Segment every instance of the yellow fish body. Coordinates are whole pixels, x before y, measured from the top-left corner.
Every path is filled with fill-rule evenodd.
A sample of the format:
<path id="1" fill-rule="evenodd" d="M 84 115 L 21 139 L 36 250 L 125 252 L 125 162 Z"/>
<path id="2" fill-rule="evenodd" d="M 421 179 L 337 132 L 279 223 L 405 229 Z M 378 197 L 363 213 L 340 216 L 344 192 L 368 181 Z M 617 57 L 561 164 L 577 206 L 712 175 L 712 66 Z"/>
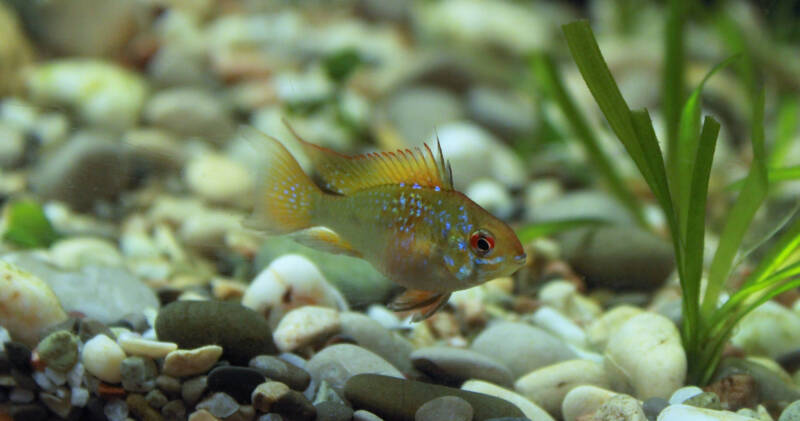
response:
<path id="1" fill-rule="evenodd" d="M 280 142 L 255 130 L 250 130 L 249 137 L 258 139 L 268 157 L 269 166 L 257 193 L 253 215 L 245 222 L 246 226 L 274 235 L 294 233 L 295 239 L 305 244 L 328 251 L 345 253 L 366 259 L 389 279 L 407 289 L 388 306 L 395 311 L 416 310 L 415 321 L 428 317 L 446 303 L 452 291 L 469 288 L 497 277 L 510 275 L 524 264 L 526 256 L 517 236 L 508 226 L 453 188 L 452 174 L 439 149 L 437 158 L 430 148 L 346 156 L 304 141 L 292 131 L 322 179 L 321 188 L 314 183 Z"/>

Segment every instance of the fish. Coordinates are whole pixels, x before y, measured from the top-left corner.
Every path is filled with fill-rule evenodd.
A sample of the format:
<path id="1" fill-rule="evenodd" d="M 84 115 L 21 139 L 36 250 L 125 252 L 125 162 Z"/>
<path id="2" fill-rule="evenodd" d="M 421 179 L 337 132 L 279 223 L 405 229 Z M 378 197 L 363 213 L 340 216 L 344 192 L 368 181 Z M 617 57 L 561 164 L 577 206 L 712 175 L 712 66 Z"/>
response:
<path id="1" fill-rule="evenodd" d="M 473 287 L 492 279 L 510 275 L 525 264 L 526 254 L 517 236 L 510 227 L 454 188 L 451 165 L 444 158 L 437 138 L 436 153 L 426 144 L 417 148 L 349 156 L 305 141 L 284 121 L 291 134 L 309 160 L 318 178 L 316 182 L 304 172 L 296 159 L 280 141 L 252 127 L 243 128 L 245 137 L 258 146 L 267 161 L 255 192 L 253 213 L 244 222 L 245 227 L 270 235 L 289 235 L 296 241 L 323 251 L 344 254 L 365 259 L 390 280 L 403 288 L 388 305 L 391 310 L 412 313 L 412 321 L 417 322 L 429 317 L 446 304 L 452 292 Z"/>

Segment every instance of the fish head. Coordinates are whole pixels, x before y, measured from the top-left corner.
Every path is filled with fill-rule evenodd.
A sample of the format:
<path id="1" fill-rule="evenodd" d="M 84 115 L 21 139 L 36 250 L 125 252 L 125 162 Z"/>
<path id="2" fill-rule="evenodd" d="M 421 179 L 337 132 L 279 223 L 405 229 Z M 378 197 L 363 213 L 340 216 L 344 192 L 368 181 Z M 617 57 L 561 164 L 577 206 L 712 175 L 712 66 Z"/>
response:
<path id="1" fill-rule="evenodd" d="M 450 237 L 450 245 L 449 250 L 451 255 L 447 263 L 451 261 L 456 264 L 448 265 L 451 273 L 468 287 L 476 285 L 498 277 L 507 276 L 515 272 L 525 264 L 526 256 L 524 249 L 517 236 L 509 226 L 464 196 L 465 205 L 459 207 L 462 212 L 456 213 L 458 221 L 455 229 Z"/>

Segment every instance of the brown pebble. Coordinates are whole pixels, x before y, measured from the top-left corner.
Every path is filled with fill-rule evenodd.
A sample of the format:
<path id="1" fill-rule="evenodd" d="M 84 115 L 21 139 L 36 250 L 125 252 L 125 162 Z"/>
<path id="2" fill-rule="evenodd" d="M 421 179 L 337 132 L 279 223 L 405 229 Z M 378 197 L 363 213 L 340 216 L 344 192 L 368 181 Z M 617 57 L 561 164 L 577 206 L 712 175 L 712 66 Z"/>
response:
<path id="1" fill-rule="evenodd" d="M 726 405 L 728 410 L 735 411 L 742 408 L 751 408 L 758 404 L 758 396 L 759 398 L 758 386 L 754 378 L 747 374 L 735 374 L 723 378 L 705 387 L 703 391 L 715 393 L 719 397 L 721 402 Z"/>
<path id="2" fill-rule="evenodd" d="M 118 386 L 114 386 L 101 382 L 97 386 L 97 394 L 101 397 L 105 399 L 118 398 L 125 396 L 126 392 L 124 388 Z"/>
<path id="3" fill-rule="evenodd" d="M 216 417 L 208 411 L 203 409 L 191 413 L 187 421 L 219 421 L 220 419 Z"/>
<path id="4" fill-rule="evenodd" d="M 145 397 L 140 394 L 130 394 L 126 399 L 126 403 L 133 414 L 143 421 L 163 421 L 163 418 L 160 413 L 151 407 L 149 405 Z"/>

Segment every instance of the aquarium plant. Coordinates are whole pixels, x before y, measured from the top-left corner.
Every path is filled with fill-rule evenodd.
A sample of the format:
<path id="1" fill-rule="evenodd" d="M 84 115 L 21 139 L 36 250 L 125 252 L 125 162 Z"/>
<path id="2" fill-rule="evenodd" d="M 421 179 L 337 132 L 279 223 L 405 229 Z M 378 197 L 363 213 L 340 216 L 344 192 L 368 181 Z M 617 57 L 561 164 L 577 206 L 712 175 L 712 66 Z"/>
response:
<path id="1" fill-rule="evenodd" d="M 746 233 L 769 191 L 770 181 L 764 135 L 764 91 L 752 95 L 755 100 L 751 125 L 752 161 L 747 177 L 739 184 L 738 195 L 726 217 L 719 238 L 719 244 L 708 267 L 704 266 L 706 208 L 709 180 L 720 124 L 711 116 L 704 117 L 701 124 L 700 105 L 703 83 L 718 69 L 729 63 L 732 58 L 715 67 L 683 103 L 676 128 L 670 134 L 674 139 L 667 151 L 673 155 L 665 160 L 647 109 L 631 110 L 622 96 L 601 53 L 588 22 L 579 20 L 563 27 L 569 49 L 586 84 L 611 128 L 644 178 L 664 215 L 674 251 L 677 271 L 682 290 L 682 341 L 687 354 L 689 381 L 696 384 L 708 384 L 720 361 L 723 349 L 738 322 L 754 308 L 783 292 L 800 286 L 800 262 L 795 252 L 800 244 L 800 218 L 788 222 L 779 238 L 770 240 L 771 245 L 737 289 L 729 294 L 725 292 L 726 283 L 733 272 Z M 623 189 L 617 192 L 634 215 L 639 212 L 638 207 Z M 540 68 L 545 76 L 553 74 L 544 61 Z M 593 136 L 589 130 L 583 130 L 581 136 L 585 138 Z M 612 186 L 621 183 L 611 175 Z"/>

